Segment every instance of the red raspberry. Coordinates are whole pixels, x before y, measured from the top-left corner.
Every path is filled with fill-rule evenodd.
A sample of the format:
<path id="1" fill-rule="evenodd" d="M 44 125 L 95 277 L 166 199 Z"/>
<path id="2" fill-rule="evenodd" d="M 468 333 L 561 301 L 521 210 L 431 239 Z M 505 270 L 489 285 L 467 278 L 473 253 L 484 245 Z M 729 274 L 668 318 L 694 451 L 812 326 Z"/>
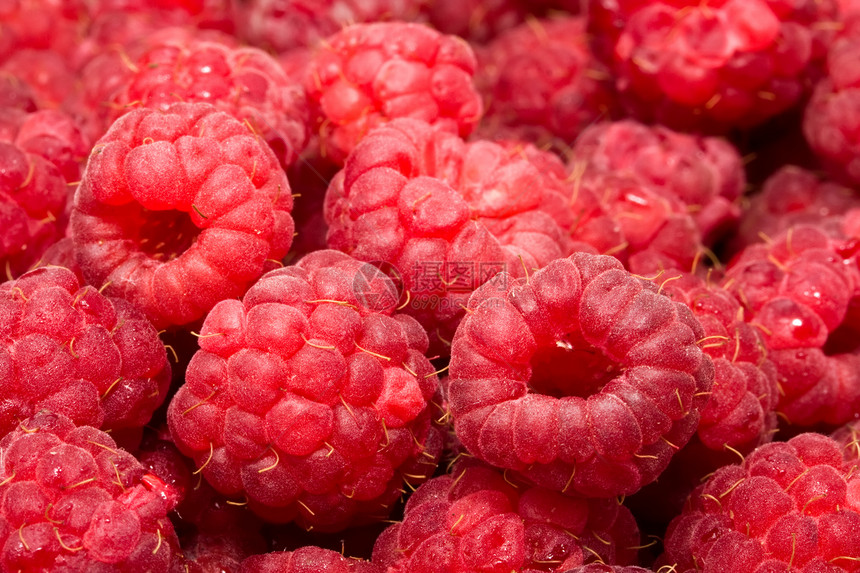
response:
<path id="1" fill-rule="evenodd" d="M 139 429 L 149 422 L 153 413 L 165 399 L 171 376 L 171 368 L 157 332 L 148 321 L 124 301 L 106 297 L 90 286 L 81 286 L 72 272 L 60 267 L 45 267 L 28 272 L 16 280 L 0 283 L 0 383 L 3 399 L 0 408 L 0 435 L 5 435 L 22 419 L 44 409 L 64 414 L 80 425 L 90 425 L 114 431 L 124 428 Z"/>
<path id="2" fill-rule="evenodd" d="M 74 95 L 80 82 L 76 74 L 74 63 L 70 61 L 68 54 L 52 50 L 19 49 L 12 54 L 0 65 L 0 73 L 12 75 L 22 82 L 28 85 L 39 109 L 65 109 L 68 102 L 73 100 Z"/>
<path id="3" fill-rule="evenodd" d="M 614 499 L 587 499 L 567 497 L 557 492 L 510 481 L 508 475 L 474 460 L 465 459 L 455 463 L 449 474 L 434 478 L 417 489 L 407 501 L 402 521 L 391 526 L 379 536 L 373 550 L 373 561 L 385 571 L 467 573 L 478 571 L 489 573 L 532 572 L 542 571 L 561 572 L 594 561 L 624 565 L 635 563 L 639 541 L 639 530 L 630 512 Z"/>
<path id="4" fill-rule="evenodd" d="M 733 248 L 737 250 L 772 238 L 794 226 L 812 225 L 824 231 L 833 238 L 849 238 L 846 232 L 844 215 L 850 210 L 860 208 L 860 197 L 851 189 L 829 180 L 821 178 L 813 172 L 787 164 L 779 169 L 763 183 L 761 191 L 751 196 L 745 209 L 737 233 L 732 238 Z"/>
<path id="5" fill-rule="evenodd" d="M 733 128 L 749 128 L 787 110 L 800 101 L 811 78 L 818 74 L 837 13 L 836 1 L 730 0 L 702 3 L 697 0 L 599 0 L 590 13 L 598 51 L 606 53 L 616 75 L 616 84 L 628 109 L 639 120 L 661 123 L 684 131 L 695 129 L 711 132 L 725 132 Z"/>
<path id="6" fill-rule="evenodd" d="M 825 347 L 831 334 L 844 323 L 852 302 L 860 291 L 860 271 L 854 258 L 843 256 L 841 245 L 815 226 L 799 225 L 777 235 L 770 242 L 756 244 L 744 249 L 727 268 L 724 285 L 744 304 L 745 319 L 761 330 L 768 349 L 768 356 L 777 367 L 780 398 L 777 410 L 793 423 L 806 426 L 820 422 L 842 424 L 852 417 L 860 405 L 860 372 L 856 371 L 860 355 L 844 354 L 828 355 Z"/>
<path id="7" fill-rule="evenodd" d="M 225 300 L 214 307 L 205 320 L 200 335 L 200 348 L 188 366 L 185 385 L 179 389 L 168 410 L 169 427 L 179 449 L 194 459 L 200 473 L 220 492 L 228 496 L 247 495 L 249 507 L 266 520 L 277 522 L 296 521 L 300 526 L 320 531 L 343 529 L 351 524 L 384 518 L 400 494 L 403 482 L 418 482 L 432 474 L 441 449 L 441 436 L 431 424 L 431 402 L 438 383 L 433 367 L 423 353 L 427 348 L 427 336 L 415 320 L 393 312 L 399 295 L 392 281 L 376 268 L 336 251 L 319 251 L 304 258 L 296 265 L 267 273 L 246 294 L 243 301 Z"/>
<path id="8" fill-rule="evenodd" d="M 528 270 L 570 253 L 570 243 L 560 222 L 560 205 L 565 205 L 567 196 L 554 196 L 554 184 L 521 150 L 486 141 L 467 142 L 420 121 L 402 118 L 374 130 L 360 142 L 327 190 L 325 215 L 329 226 L 328 245 L 366 261 L 384 261 L 398 269 L 408 292 L 404 310 L 416 316 L 431 336 L 434 352 L 447 353 L 447 347 L 470 292 L 503 269 L 514 276 L 523 276 Z"/>
<path id="9" fill-rule="evenodd" d="M 511 137 L 532 142 L 540 146 L 549 145 L 564 151 L 588 125 L 614 114 L 615 102 L 609 75 L 604 66 L 594 58 L 588 47 L 586 35 L 586 21 L 584 16 L 560 16 L 541 20 L 533 19 L 499 35 L 484 49 L 478 52 L 480 65 L 476 82 L 480 87 L 487 109 L 481 125 L 481 132 L 491 137 Z"/>
<path id="10" fill-rule="evenodd" d="M 504 288 L 487 283 L 469 298 L 469 311 L 457 330 L 451 349 L 449 404 L 456 434 L 471 454 L 498 467 L 514 470 L 534 483 L 558 491 L 601 497 L 633 493 L 656 478 L 668 463 L 675 450 L 688 442 L 695 430 L 714 377 L 713 361 L 698 346 L 705 333 L 687 306 L 661 295 L 654 284 L 631 275 L 613 257 L 576 253 L 569 258 L 557 260 L 526 278 L 497 280 Z"/>
<path id="11" fill-rule="evenodd" d="M 240 35 L 247 41 L 271 52 L 284 52 L 297 48 L 312 48 L 329 36 L 352 24 L 388 20 L 415 20 L 421 0 L 249 0 L 242 5 L 240 16 Z"/>
<path id="12" fill-rule="evenodd" d="M 303 573 L 307 572 L 322 573 L 384 573 L 381 569 L 372 563 L 361 559 L 348 558 L 335 551 L 313 546 L 307 546 L 291 551 L 274 552 L 251 556 L 245 559 L 238 568 L 237 573 Z"/>
<path id="13" fill-rule="evenodd" d="M 9 107 L 20 109 L 24 111 L 31 112 L 37 110 L 36 101 L 36 95 L 33 89 L 27 82 L 13 74 L 0 72 L 0 107 L 5 108 Z"/>
<path id="14" fill-rule="evenodd" d="M 436 0 L 428 2 L 424 10 L 431 25 L 441 32 L 466 38 L 471 42 L 485 43 L 492 40 L 504 31 L 515 27 L 524 22 L 528 15 L 527 3 L 520 0 Z"/>
<path id="15" fill-rule="evenodd" d="M 16 0 L 4 3 L 0 11 L 0 63 L 16 52 L 24 49 L 55 50 L 59 53 L 71 54 L 84 32 L 84 25 L 90 12 L 87 0 Z"/>
<path id="16" fill-rule="evenodd" d="M 157 482 L 132 455 L 120 449 L 109 435 L 90 426 L 77 426 L 66 417 L 44 411 L 25 421 L 0 441 L 0 455 L 2 459 L 0 490 L 0 557 L 4 571 L 88 571 L 169 572 L 180 566 L 178 541 L 167 513 L 172 506 L 150 485 Z"/>
<path id="17" fill-rule="evenodd" d="M 440 129 L 466 137 L 473 131 L 482 113 L 481 99 L 471 81 L 477 65 L 472 49 L 460 38 L 444 35 L 424 25 L 400 22 L 358 24 L 347 27 L 319 45 L 310 62 L 306 74 L 306 90 L 319 126 L 320 144 L 324 154 L 340 164 L 361 139 L 373 128 L 395 118 L 406 117 L 421 119 Z"/>
<path id="18" fill-rule="evenodd" d="M 203 317 L 217 301 L 241 295 L 254 280 L 286 254 L 293 236 L 291 187 L 273 152 L 243 123 L 207 104 L 175 104 L 165 112 L 148 109 L 133 110 L 119 119 L 95 146 L 76 194 L 70 225 L 82 270 L 89 284 L 106 285 L 104 293 L 128 299 L 158 325 L 185 324 Z"/>
<path id="19" fill-rule="evenodd" d="M 827 55 L 827 75 L 817 84 L 812 97 L 805 109 L 803 123 L 803 131 L 810 146 L 833 175 L 850 185 L 855 186 L 860 182 L 860 139 L 857 128 L 860 123 L 860 67 L 857 62 L 860 57 L 860 11 L 846 19 L 844 27 L 839 36 L 831 45 Z"/>
<path id="20" fill-rule="evenodd" d="M 609 565 L 597 563 L 593 563 L 577 567 L 575 567 L 564 572 L 565 573 L 653 573 L 652 570 L 636 566 L 629 566 Z"/>
<path id="21" fill-rule="evenodd" d="M 671 523 L 665 536 L 665 553 L 657 564 L 671 565 L 679 573 L 697 571 L 730 571 L 738 573 L 793 570 L 811 573 L 818 571 L 859 571 L 857 557 L 860 553 L 860 500 L 860 476 L 849 472 L 838 443 L 822 434 L 805 433 L 784 442 L 776 442 L 762 446 L 745 458 L 743 465 L 723 466 L 691 495 L 684 512 Z"/>
<path id="22" fill-rule="evenodd" d="M 676 132 L 663 126 L 648 126 L 628 119 L 619 121 L 599 123 L 584 130 L 576 140 L 571 153 L 574 171 L 583 163 L 586 173 L 599 172 L 625 176 L 649 185 L 664 196 L 679 199 L 692 215 L 706 245 L 712 245 L 735 227 L 741 212 L 739 203 L 746 184 L 742 158 L 734 146 L 722 138 L 697 136 Z"/>
<path id="23" fill-rule="evenodd" d="M 269 144 L 284 166 L 294 162 L 306 144 L 308 136 L 308 112 L 304 93 L 301 87 L 290 81 L 275 59 L 258 49 L 249 47 L 233 47 L 217 42 L 196 39 L 183 30 L 147 42 L 147 48 L 121 65 L 115 64 L 115 70 L 120 77 L 111 77 L 106 86 L 102 76 L 97 75 L 88 80 L 105 86 L 90 90 L 98 98 L 87 102 L 91 109 L 100 110 L 105 114 L 105 128 L 120 115 L 135 107 L 146 107 L 165 111 L 176 102 L 209 103 L 245 122 Z"/>

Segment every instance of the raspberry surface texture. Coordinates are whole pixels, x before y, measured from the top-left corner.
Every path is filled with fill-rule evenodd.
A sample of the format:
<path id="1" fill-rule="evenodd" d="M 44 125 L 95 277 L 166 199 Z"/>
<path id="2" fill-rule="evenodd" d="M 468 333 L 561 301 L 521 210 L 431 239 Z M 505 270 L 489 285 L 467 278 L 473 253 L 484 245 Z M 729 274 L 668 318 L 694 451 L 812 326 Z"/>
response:
<path id="1" fill-rule="evenodd" d="M 88 571 L 169 572 L 181 567 L 178 541 L 167 513 L 172 509 L 169 501 L 159 494 L 158 478 L 146 473 L 142 465 L 129 453 L 119 448 L 109 435 L 90 426 L 77 426 L 65 416 L 43 411 L 23 421 L 0 441 L 0 454 L 3 460 L 0 510 L 2 565 L 6 571 Z"/>
<path id="2" fill-rule="evenodd" d="M 31 271 L 14 280 L 0 283 L 0 389 L 0 434 L 4 435 L 16 427 L 17 422 L 46 409 L 65 415 L 77 424 L 94 426 L 113 431 L 125 428 L 141 430 L 166 397 L 172 371 L 166 353 L 155 329 L 147 319 L 124 300 L 108 298 L 90 286 L 81 285 L 71 271 L 60 267 L 46 267 Z"/>
<path id="3" fill-rule="evenodd" d="M 613 499 L 587 499 L 567 497 L 557 492 L 512 481 L 499 470 L 465 458 L 455 463 L 449 474 L 437 477 L 419 487 L 408 500 L 402 521 L 394 524 L 381 533 L 373 549 L 373 560 L 385 573 L 431 571 L 445 571 L 449 573 L 467 573 L 475 571 L 494 573 L 551 571 L 560 572 L 594 561 L 624 565 L 636 562 L 639 530 L 629 511 Z"/>
<path id="4" fill-rule="evenodd" d="M 482 113 L 482 101 L 471 81 L 477 65 L 473 51 L 462 39 L 440 33 L 422 24 L 393 22 L 357 24 L 347 27 L 318 46 L 308 66 L 305 86 L 318 126 L 321 146 L 325 155 L 340 163 L 364 136 L 373 128 L 395 118 L 406 117 L 423 120 L 437 128 L 465 137 L 473 131 Z"/>
<path id="5" fill-rule="evenodd" d="M 301 573 L 313 571 L 320 573 L 384 573 L 379 567 L 365 560 L 348 558 L 335 551 L 311 546 L 290 551 L 266 553 L 248 557 L 240 565 L 237 573 Z"/>
<path id="6" fill-rule="evenodd" d="M 175 104 L 166 111 L 136 109 L 121 117 L 94 147 L 76 195 L 70 225 L 82 272 L 89 283 L 105 287 L 103 293 L 124 298 L 146 314 L 157 327 L 190 323 L 203 317 L 219 300 L 241 296 L 250 284 L 287 254 L 293 236 L 292 199 L 289 183 L 272 150 L 245 124 L 208 104 Z"/>
<path id="7" fill-rule="evenodd" d="M 839 443 L 821 434 L 805 433 L 784 442 L 776 442 L 762 446 L 747 457 L 742 464 L 725 466 L 719 470 L 692 494 L 683 513 L 670 524 L 665 541 L 665 553 L 657 563 L 675 566 L 678 572 L 731 570 L 740 573 L 762 571 L 857 571 L 860 567 L 856 557 L 860 552 L 860 507 L 857 494 L 860 475 L 849 474 Z"/>
<path id="8" fill-rule="evenodd" d="M 670 301 L 652 283 L 630 275 L 614 257 L 576 253 L 568 258 L 557 260 L 526 278 L 510 280 L 502 293 L 486 285 L 474 293 L 452 344 L 448 397 L 456 435 L 471 454 L 495 466 L 514 470 L 534 483 L 564 493 L 603 497 L 634 493 L 664 470 L 675 451 L 693 436 L 714 377 L 713 361 L 697 346 L 705 333 L 686 305 Z"/>
<path id="9" fill-rule="evenodd" d="M 320 532 L 342 529 L 352 524 L 385 519 L 400 496 L 404 481 L 415 485 L 432 474 L 441 451 L 441 432 L 432 423 L 434 395 L 438 385 L 435 369 L 424 355 L 429 340 L 414 318 L 394 313 L 399 294 L 392 280 L 376 268 L 336 251 L 317 251 L 295 265 L 267 273 L 239 300 L 227 300 L 216 305 L 206 318 L 200 334 L 200 350 L 193 357 L 183 384 L 167 409 L 170 429 L 180 451 L 193 458 L 198 470 L 222 495 L 247 497 L 250 508 L 266 520 L 283 523 L 292 521 Z"/>

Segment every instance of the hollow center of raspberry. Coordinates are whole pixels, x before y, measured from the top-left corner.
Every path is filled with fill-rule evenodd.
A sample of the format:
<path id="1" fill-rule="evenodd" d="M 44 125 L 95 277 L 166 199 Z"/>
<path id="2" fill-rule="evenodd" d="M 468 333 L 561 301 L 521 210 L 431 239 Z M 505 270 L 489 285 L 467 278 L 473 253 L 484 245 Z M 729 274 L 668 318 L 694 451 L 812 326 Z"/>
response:
<path id="1" fill-rule="evenodd" d="M 621 366 L 605 356 L 602 352 L 575 333 L 564 337 L 551 344 L 541 345 L 531 359 L 532 375 L 529 383 L 532 392 L 556 397 L 575 396 L 584 398 L 597 393 L 610 381 L 618 375 Z"/>
<path id="2" fill-rule="evenodd" d="M 140 249 L 150 257 L 163 262 L 176 258 L 187 250 L 194 242 L 199 234 L 200 230 L 192 221 L 187 213 L 174 210 L 159 211 L 142 209 L 140 216 L 140 223 L 138 235 L 138 242 Z"/>

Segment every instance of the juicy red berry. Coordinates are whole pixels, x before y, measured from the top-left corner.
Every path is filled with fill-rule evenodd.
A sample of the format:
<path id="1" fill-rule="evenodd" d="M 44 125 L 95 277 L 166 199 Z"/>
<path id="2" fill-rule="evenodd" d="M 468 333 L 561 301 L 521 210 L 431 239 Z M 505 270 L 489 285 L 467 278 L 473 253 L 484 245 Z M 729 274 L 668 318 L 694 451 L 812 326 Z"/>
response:
<path id="1" fill-rule="evenodd" d="M 502 280 L 503 290 L 488 282 L 469 298 L 469 311 L 457 330 L 451 349 L 449 404 L 456 434 L 471 454 L 498 467 L 512 469 L 537 484 L 557 491 L 604 497 L 632 493 L 655 479 L 666 466 L 676 449 L 685 445 L 694 433 L 714 377 L 713 362 L 698 346 L 704 331 L 687 306 L 661 295 L 654 284 L 629 274 L 613 257 L 576 253 L 569 258 L 557 260 L 526 278 Z"/>
<path id="2" fill-rule="evenodd" d="M 434 478 L 417 489 L 407 501 L 402 520 L 382 532 L 373 548 L 373 561 L 385 571 L 467 573 L 475 571 L 498 573 L 542 571 L 561 572 L 594 561 L 623 565 L 636 563 L 639 530 L 629 510 L 614 499 L 588 499 L 567 497 L 557 492 L 512 481 L 500 471 L 473 460 L 466 459 L 455 463 L 449 474 Z"/>
<path id="3" fill-rule="evenodd" d="M 274 552 L 251 556 L 242 561 L 237 573 L 303 573 L 312 571 L 316 573 L 383 573 L 382 569 L 370 562 L 359 559 L 348 558 L 335 551 L 313 546 L 305 546 L 292 551 Z"/>
<path id="4" fill-rule="evenodd" d="M 532 142 L 540 146 L 549 144 L 565 152 L 586 126 L 615 114 L 615 99 L 607 70 L 589 51 L 586 34 L 585 16 L 561 16 L 542 20 L 533 19 L 501 34 L 478 53 L 480 64 L 476 81 L 485 99 L 487 109 L 479 132 L 491 138 L 514 138 Z"/>
<path id="5" fill-rule="evenodd" d="M 784 442 L 776 442 L 762 446 L 746 457 L 742 465 L 723 466 L 692 494 L 682 514 L 669 525 L 665 540 L 665 553 L 657 564 L 670 565 L 680 572 L 720 570 L 742 572 L 769 571 L 860 571 L 856 556 L 860 554 L 860 506 L 857 494 L 860 476 L 849 473 L 838 443 L 822 434 L 805 433 Z"/>
<path id="6" fill-rule="evenodd" d="M 58 267 L 45 267 L 28 272 L 17 279 L 0 284 L 0 383 L 3 399 L 0 409 L 0 435 L 7 433 L 22 419 L 46 409 L 68 416 L 77 424 L 99 427 L 114 431 L 124 428 L 139 429 L 148 423 L 154 411 L 165 400 L 172 370 L 155 328 L 125 301 L 104 296 L 91 286 L 81 286 L 72 271 Z"/>
<path id="7" fill-rule="evenodd" d="M 570 217 L 564 210 L 568 196 L 557 195 L 555 182 L 530 160 L 530 151 L 481 140 L 466 142 L 454 135 L 433 129 L 429 124 L 413 119 L 397 119 L 373 131 L 359 143 L 342 170 L 336 175 L 327 191 L 325 213 L 329 226 L 328 245 L 365 261 L 384 261 L 398 270 L 407 291 L 404 310 L 417 317 L 430 335 L 435 352 L 444 354 L 470 292 L 503 270 L 514 276 L 522 276 L 554 259 L 569 254 L 571 247 L 561 219 Z"/>
<path id="8" fill-rule="evenodd" d="M 266 273 L 246 294 L 243 300 L 224 300 L 213 308 L 200 331 L 200 350 L 192 358 L 185 381 L 168 408 L 168 425 L 179 449 L 195 460 L 198 470 L 222 495 L 247 496 L 249 507 L 265 519 L 274 522 L 296 521 L 299 525 L 319 531 L 343 529 L 351 524 L 386 518 L 404 482 L 417 483 L 431 475 L 441 450 L 441 435 L 431 423 L 431 402 L 438 383 L 433 367 L 424 355 L 429 340 L 415 319 L 394 313 L 399 294 L 393 281 L 376 268 L 336 251 L 317 251 L 295 265 Z"/>
<path id="9" fill-rule="evenodd" d="M 424 11 L 432 26 L 443 33 L 456 35 L 473 42 L 485 43 L 492 40 L 504 31 L 515 27 L 525 21 L 528 14 L 527 3 L 520 0 L 437 0 L 427 3 Z"/>
<path id="10" fill-rule="evenodd" d="M 89 283 L 105 287 L 104 293 L 125 298 L 146 314 L 157 326 L 188 323 L 203 317 L 218 301 L 241 295 L 253 281 L 285 255 L 292 241 L 293 223 L 290 214 L 292 203 L 289 183 L 273 152 L 247 125 L 207 104 L 175 104 L 165 112 L 148 109 L 133 110 L 120 118 L 94 147 L 76 195 L 70 226 L 83 273 Z"/>
<path id="11" fill-rule="evenodd" d="M 24 49 L 55 50 L 59 53 L 71 54 L 74 48 L 81 38 L 83 33 L 82 23 L 86 21 L 90 14 L 89 3 L 84 0 L 18 0 L 5 4 L 0 11 L 0 63 L 16 52 Z"/>
<path id="12" fill-rule="evenodd" d="M 471 81 L 477 65 L 472 49 L 460 38 L 444 35 L 424 25 L 396 22 L 359 24 L 347 27 L 318 46 L 308 66 L 305 87 L 318 122 L 322 150 L 339 164 L 372 128 L 399 117 L 408 117 L 425 121 L 437 128 L 465 137 L 473 131 L 482 112 L 481 100 Z"/>
<path id="13" fill-rule="evenodd" d="M 177 537 L 167 515 L 172 507 L 156 492 L 150 490 L 144 468 L 132 455 L 119 448 L 109 435 L 90 426 L 77 426 L 64 416 L 42 411 L 21 424 L 0 441 L 0 455 L 2 459 L 0 490 L 0 557 L 4 571 L 87 571 L 118 570 L 132 572 L 174 572 L 180 561 Z"/>

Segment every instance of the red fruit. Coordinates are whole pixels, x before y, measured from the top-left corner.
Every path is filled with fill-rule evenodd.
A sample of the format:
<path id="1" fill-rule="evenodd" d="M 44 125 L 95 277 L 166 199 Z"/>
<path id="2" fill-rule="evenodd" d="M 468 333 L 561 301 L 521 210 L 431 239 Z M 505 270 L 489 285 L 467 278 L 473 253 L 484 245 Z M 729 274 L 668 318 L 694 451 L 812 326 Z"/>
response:
<path id="1" fill-rule="evenodd" d="M 739 152 L 727 141 L 721 138 L 696 136 L 677 132 L 663 126 L 648 126 L 629 119 L 613 122 L 603 122 L 585 129 L 576 140 L 571 153 L 571 162 L 574 170 L 584 169 L 586 176 L 592 173 L 603 173 L 626 177 L 650 186 L 663 196 L 681 201 L 692 216 L 705 244 L 711 246 L 735 227 L 741 212 L 739 203 L 746 183 L 742 159 Z"/>
<path id="2" fill-rule="evenodd" d="M 417 317 L 430 335 L 435 352 L 447 354 L 447 343 L 464 312 L 463 308 L 470 292 L 503 270 L 517 277 L 569 253 L 571 246 L 561 222 L 568 196 L 557 193 L 555 175 L 546 175 L 529 159 L 529 152 L 486 141 L 467 142 L 418 120 L 398 119 L 373 131 L 361 141 L 327 190 L 325 215 L 329 226 L 328 245 L 365 261 L 383 261 L 396 268 L 408 293 L 403 310 Z"/>
<path id="3" fill-rule="evenodd" d="M 516 471 L 534 483 L 557 491 L 604 497 L 633 493 L 656 478 L 669 462 L 675 450 L 683 446 L 694 433 L 714 377 L 712 360 L 698 348 L 704 331 L 687 306 L 661 295 L 654 284 L 629 274 L 613 257 L 576 253 L 569 258 L 557 260 L 526 278 L 497 281 L 504 289 L 488 283 L 469 298 L 469 311 L 459 326 L 452 345 L 448 397 L 456 434 L 471 454 L 495 466 Z"/>
<path id="4" fill-rule="evenodd" d="M 78 426 L 64 416 L 42 411 L 21 424 L 0 441 L 0 455 L 4 461 L 0 470 L 3 479 L 0 486 L 0 557 L 4 571 L 87 571 L 118 570 L 132 572 L 173 572 L 180 562 L 178 542 L 168 515 L 171 507 L 157 492 L 151 490 L 143 466 L 130 454 L 119 448 L 108 434 L 89 426 Z"/>
<path id="5" fill-rule="evenodd" d="M 360 559 L 348 558 L 335 551 L 313 546 L 306 546 L 293 551 L 273 552 L 251 556 L 242 561 L 237 573 L 303 573 L 312 571 L 316 573 L 383 573 L 381 569 L 372 563 Z"/>
<path id="6" fill-rule="evenodd" d="M 519 0 L 436 0 L 427 4 L 424 11 L 432 26 L 441 32 L 462 37 L 472 42 L 484 43 L 492 40 L 504 31 L 515 27 L 524 22 L 528 15 L 529 2 L 523 2 Z"/>
<path id="7" fill-rule="evenodd" d="M 0 63 L 19 50 L 28 49 L 46 50 L 51 49 L 61 53 L 70 54 L 84 33 L 83 25 L 90 13 L 88 3 L 84 0 L 16 0 L 5 4 L 0 11 Z"/>
<path id="8" fill-rule="evenodd" d="M 104 293 L 129 300 L 159 327 L 189 323 L 201 318 L 220 300 L 241 296 L 250 284 L 285 255 L 292 241 L 293 223 L 290 214 L 292 203 L 289 183 L 273 152 L 247 125 L 207 104 L 176 104 L 164 112 L 148 109 L 133 110 L 120 118 L 94 148 L 77 192 L 70 224 L 82 271 L 90 284 L 105 285 Z"/>
<path id="9" fill-rule="evenodd" d="M 744 129 L 757 125 L 797 104 L 805 93 L 810 79 L 819 75 L 826 43 L 833 34 L 833 22 L 837 17 L 836 1 L 809 0 L 793 2 L 758 0 L 724 0 L 705 4 L 684 0 L 641 0 L 616 2 L 602 0 L 593 7 L 590 15 L 597 50 L 606 55 L 615 74 L 617 87 L 627 108 L 639 120 L 661 123 L 676 129 L 723 133 L 734 128 Z"/>
<path id="10" fill-rule="evenodd" d="M 4 435 L 15 427 L 18 421 L 45 409 L 64 414 L 80 425 L 90 425 L 114 431 L 126 428 L 138 430 L 148 423 L 153 413 L 164 400 L 170 383 L 171 369 L 166 352 L 153 325 L 124 301 L 108 298 L 89 285 L 81 287 L 73 272 L 59 267 L 45 267 L 28 272 L 17 279 L 0 284 L 0 392 L 4 398 L 0 407 L 0 435 Z"/>
<path id="11" fill-rule="evenodd" d="M 477 65 L 472 49 L 459 38 L 444 35 L 424 25 L 400 22 L 358 24 L 347 27 L 318 46 L 308 66 L 305 85 L 319 127 L 320 143 L 323 153 L 340 164 L 363 137 L 373 128 L 399 117 L 406 117 L 423 120 L 436 128 L 466 137 L 473 131 L 482 113 L 481 100 L 471 81 Z"/>
<path id="12" fill-rule="evenodd" d="M 201 328 L 200 347 L 187 369 L 185 385 L 179 389 L 168 410 L 169 427 L 179 449 L 194 459 L 200 473 L 221 493 L 228 496 L 247 495 L 249 507 L 269 522 L 297 521 L 302 527 L 328 531 L 387 517 L 405 482 L 420 482 L 432 473 L 441 450 L 441 435 L 431 424 L 431 404 L 438 382 L 433 367 L 424 355 L 429 341 L 416 320 L 394 313 L 399 294 L 393 282 L 377 268 L 335 251 L 320 251 L 307 256 L 296 265 L 267 273 L 246 294 L 243 301 L 225 300 L 214 307 Z"/>
<path id="13" fill-rule="evenodd" d="M 586 127 L 615 113 L 616 105 L 608 73 L 603 65 L 594 58 L 588 47 L 586 35 L 586 21 L 584 16 L 561 16 L 542 20 L 533 19 L 501 34 L 479 52 L 478 84 L 488 108 L 481 124 L 481 133 L 492 138 L 514 138 L 532 142 L 540 146 L 551 145 L 565 152 Z"/>
<path id="14" fill-rule="evenodd" d="M 591 564 L 575 567 L 564 572 L 565 573 L 653 573 L 652 570 L 636 566 L 631 566 L 609 565 L 597 563 L 591 563 Z"/>
<path id="15" fill-rule="evenodd" d="M 856 497 L 860 476 L 850 473 L 837 442 L 821 434 L 805 433 L 784 442 L 776 442 L 762 446 L 745 458 L 744 464 L 725 466 L 720 469 L 692 494 L 682 514 L 671 522 L 665 538 L 665 553 L 657 564 L 672 565 L 680 572 L 725 570 L 740 573 L 767 571 L 859 571 L 860 565 L 855 557 L 860 554 L 860 510 Z"/>
<path id="16" fill-rule="evenodd" d="M 567 497 L 554 491 L 510 481 L 508 475 L 474 460 L 464 459 L 455 463 L 449 474 L 434 478 L 417 489 L 407 501 L 402 521 L 391 526 L 378 537 L 373 552 L 373 561 L 385 571 L 467 573 L 475 571 L 495 573 L 550 571 L 560 572 L 595 561 L 628 566 L 636 561 L 639 531 L 629 511 L 615 499 L 587 499 Z"/>

